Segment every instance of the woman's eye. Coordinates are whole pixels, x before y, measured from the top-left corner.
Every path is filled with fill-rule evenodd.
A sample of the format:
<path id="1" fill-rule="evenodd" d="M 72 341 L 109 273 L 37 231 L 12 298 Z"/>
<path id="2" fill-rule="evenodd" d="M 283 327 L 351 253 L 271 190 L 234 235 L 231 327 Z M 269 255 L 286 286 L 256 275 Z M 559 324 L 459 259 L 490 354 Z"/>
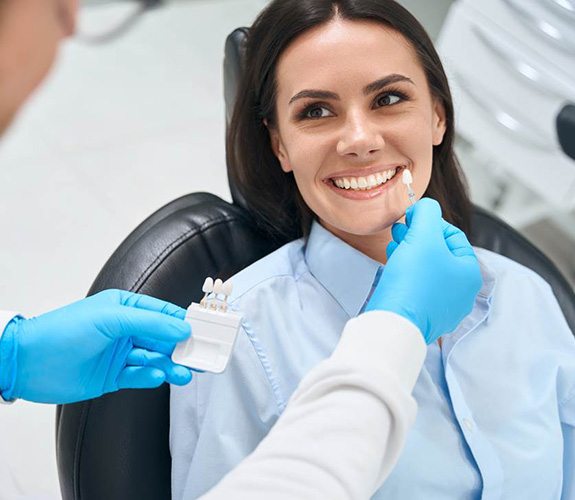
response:
<path id="1" fill-rule="evenodd" d="M 390 106 L 396 104 L 402 100 L 403 100 L 403 96 L 395 93 L 386 93 L 388 94 L 383 94 L 379 96 L 376 100 L 376 105 L 379 107 Z"/>
<path id="2" fill-rule="evenodd" d="M 326 108 L 322 106 L 314 106 L 312 107 L 307 109 L 304 114 L 305 117 L 314 119 L 327 117 L 331 116 L 331 112 Z"/>

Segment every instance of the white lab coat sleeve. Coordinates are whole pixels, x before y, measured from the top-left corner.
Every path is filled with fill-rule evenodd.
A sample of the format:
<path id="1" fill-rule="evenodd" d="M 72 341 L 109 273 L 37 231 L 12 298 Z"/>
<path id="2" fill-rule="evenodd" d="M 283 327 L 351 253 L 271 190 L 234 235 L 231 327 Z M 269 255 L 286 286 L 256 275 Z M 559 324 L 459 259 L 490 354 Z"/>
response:
<path id="1" fill-rule="evenodd" d="M 243 499 L 258 500 L 300 500 L 326 498 L 333 500 L 353 500 L 368 499 L 381 485 L 396 463 L 405 441 L 408 430 L 415 419 L 417 405 L 411 394 L 425 358 L 426 346 L 421 333 L 414 324 L 394 313 L 373 310 L 349 321 L 332 356 L 315 367 L 301 382 L 279 420 L 255 451 L 226 476 L 221 482 L 201 498 L 205 500 Z"/>
<path id="2" fill-rule="evenodd" d="M 13 319 L 19 315 L 19 313 L 11 311 L 0 311 L 0 341 L 8 323 Z M 10 404 L 14 401 L 7 401 L 3 399 L 0 393 L 0 404 Z M 1 365 L 2 361 L 0 358 L 0 371 L 4 368 Z"/>

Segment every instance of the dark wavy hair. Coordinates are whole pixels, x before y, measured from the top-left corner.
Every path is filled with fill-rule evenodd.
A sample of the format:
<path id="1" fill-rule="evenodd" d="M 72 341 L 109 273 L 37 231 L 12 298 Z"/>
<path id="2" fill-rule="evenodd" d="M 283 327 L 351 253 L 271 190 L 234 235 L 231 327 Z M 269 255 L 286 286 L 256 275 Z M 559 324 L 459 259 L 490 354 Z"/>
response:
<path id="1" fill-rule="evenodd" d="M 425 195 L 435 199 L 441 204 L 444 218 L 468 233 L 470 228 L 471 206 L 464 177 L 453 149 L 454 133 L 454 113 L 451 92 L 442 64 L 430 38 L 416 18 L 394 0 L 273 0 L 259 15 L 249 31 L 246 48 L 244 70 L 240 81 L 235 105 L 227 136 L 227 161 L 230 180 L 244 199 L 258 224 L 276 239 L 286 241 L 308 234 L 314 215 L 301 197 L 292 173 L 285 174 L 272 150 L 268 129 L 263 120 L 272 128 L 276 123 L 276 67 L 281 54 L 295 38 L 310 29 L 329 22 L 337 16 L 346 20 L 368 20 L 381 23 L 402 34 L 414 48 L 427 79 L 431 94 L 443 104 L 446 117 L 446 130 L 442 143 L 434 147 L 431 179 Z"/>

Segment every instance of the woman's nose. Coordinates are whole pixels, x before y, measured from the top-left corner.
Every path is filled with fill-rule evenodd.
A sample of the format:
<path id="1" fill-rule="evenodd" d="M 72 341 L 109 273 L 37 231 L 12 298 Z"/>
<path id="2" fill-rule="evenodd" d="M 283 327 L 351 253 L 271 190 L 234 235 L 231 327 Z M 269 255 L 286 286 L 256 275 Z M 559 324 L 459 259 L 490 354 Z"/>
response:
<path id="1" fill-rule="evenodd" d="M 349 155 L 361 159 L 368 159 L 375 153 L 379 151 L 384 147 L 385 143 L 383 136 L 379 127 L 375 124 L 370 122 L 369 119 L 361 114 L 357 114 L 349 116 L 344 125 L 337 146 L 337 153 L 343 156 Z"/>

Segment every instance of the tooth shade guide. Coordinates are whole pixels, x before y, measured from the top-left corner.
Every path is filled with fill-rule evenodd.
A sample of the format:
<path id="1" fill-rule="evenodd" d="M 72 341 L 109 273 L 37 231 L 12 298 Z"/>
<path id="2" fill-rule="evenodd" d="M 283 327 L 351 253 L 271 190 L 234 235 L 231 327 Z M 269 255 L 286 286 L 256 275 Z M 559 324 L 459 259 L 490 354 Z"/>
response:
<path id="1" fill-rule="evenodd" d="M 202 287 L 202 292 L 204 292 L 204 296 L 201 300 L 200 302 L 200 306 L 206 307 L 207 303 L 207 300 L 208 296 L 213 290 L 214 283 L 212 278 L 211 277 L 207 277 L 204 282 L 203 286 Z"/>
<path id="2" fill-rule="evenodd" d="M 221 279 L 220 280 L 219 278 L 215 280 L 213 288 L 213 293 L 215 293 L 217 295 L 221 293 L 222 293 L 222 287 L 223 283 Z"/>
<path id="3" fill-rule="evenodd" d="M 413 182 L 412 174 L 411 174 L 410 170 L 406 169 L 404 169 L 402 173 L 402 180 L 403 184 L 408 185 L 412 184 Z"/>
<path id="4" fill-rule="evenodd" d="M 409 200 L 412 206 L 415 202 L 415 194 L 412 189 L 411 186 L 412 182 L 413 184 L 413 179 L 411 173 L 407 168 L 403 170 L 402 175 L 402 182 L 406 187 Z"/>
<path id="5" fill-rule="evenodd" d="M 200 302 L 199 307 L 206 309 L 223 312 L 226 312 L 228 308 L 227 301 L 233 290 L 233 285 L 231 279 L 224 282 L 219 278 L 214 281 L 213 279 L 208 277 L 205 281 L 202 290 L 205 294 Z"/>
<path id="6" fill-rule="evenodd" d="M 213 279 L 211 277 L 207 277 L 204 282 L 202 289 L 203 292 L 206 293 L 210 293 L 213 291 L 214 283 Z"/>
<path id="7" fill-rule="evenodd" d="M 241 322 L 241 315 L 234 312 L 214 311 L 203 307 L 193 302 L 186 311 L 186 321 L 190 323 L 194 334 L 177 345 L 171 359 L 176 363 L 196 369 L 216 373 L 222 373 L 225 369 L 232 354 L 234 345 Z"/>

